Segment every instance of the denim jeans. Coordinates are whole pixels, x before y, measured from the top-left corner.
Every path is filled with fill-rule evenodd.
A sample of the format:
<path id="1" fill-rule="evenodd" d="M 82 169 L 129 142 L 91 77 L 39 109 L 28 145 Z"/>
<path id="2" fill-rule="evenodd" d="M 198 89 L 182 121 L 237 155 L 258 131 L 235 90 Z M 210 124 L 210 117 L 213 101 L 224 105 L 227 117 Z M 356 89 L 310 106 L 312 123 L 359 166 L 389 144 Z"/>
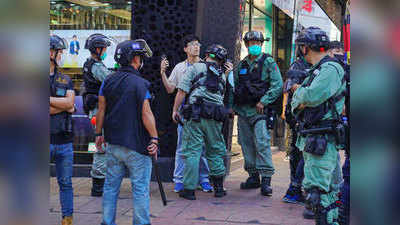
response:
<path id="1" fill-rule="evenodd" d="M 183 178 L 185 163 L 182 150 L 182 139 L 183 129 L 181 125 L 178 125 L 177 132 L 177 144 L 175 160 L 174 179 L 173 178 L 174 183 L 183 183 Z M 199 172 L 199 183 L 208 182 L 209 182 L 209 168 L 205 154 L 204 148 L 203 147 L 203 152 L 201 158 L 200 157 Z"/>
<path id="2" fill-rule="evenodd" d="M 67 144 L 59 144 L 61 145 L 54 144 L 50 144 L 50 158 L 55 159 L 57 179 L 59 186 L 60 192 L 60 205 L 61 203 L 62 216 L 72 216 L 73 212 L 73 191 L 72 182 L 73 160 L 73 146 L 71 142 Z"/>
<path id="3" fill-rule="evenodd" d="M 133 203 L 133 224 L 150 224 L 150 198 L 149 194 L 150 190 L 150 182 L 152 166 L 152 162 L 150 157 L 141 154 L 131 149 L 122 146 L 107 144 L 106 151 L 107 166 L 106 175 L 103 192 L 103 220 L 102 225 L 115 225 L 116 216 L 117 200 L 119 195 L 121 183 L 125 174 L 125 167 L 128 169 L 132 187 Z"/>

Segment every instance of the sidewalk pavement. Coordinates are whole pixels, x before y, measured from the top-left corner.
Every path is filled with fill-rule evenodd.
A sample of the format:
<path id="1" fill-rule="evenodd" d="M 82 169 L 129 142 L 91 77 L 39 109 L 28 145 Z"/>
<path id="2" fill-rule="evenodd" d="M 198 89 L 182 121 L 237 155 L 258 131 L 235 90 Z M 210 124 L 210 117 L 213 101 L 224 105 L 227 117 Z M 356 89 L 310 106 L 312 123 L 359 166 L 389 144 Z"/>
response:
<path id="1" fill-rule="evenodd" d="M 289 181 L 289 168 L 288 161 L 284 160 L 286 153 L 273 150 L 273 160 L 276 170 L 275 174 L 272 178 L 273 196 L 269 197 L 260 196 L 260 189 L 246 190 L 239 190 L 240 183 L 246 179 L 248 175 L 243 171 L 243 160 L 240 155 L 232 158 L 231 171 L 230 176 L 226 179 L 225 186 L 229 194 L 222 198 L 214 198 L 213 193 L 204 193 L 200 191 L 196 191 L 197 201 L 191 201 L 179 198 L 177 194 L 173 192 L 174 183 L 163 183 L 168 201 L 168 206 L 164 207 L 162 204 L 157 183 L 151 182 L 151 216 L 153 225 L 200 225 L 209 224 L 222 225 L 245 224 L 282 225 L 311 225 L 314 221 L 302 219 L 302 215 L 303 207 L 296 204 L 289 204 L 281 202 L 281 199 L 287 189 Z M 91 182 L 91 178 L 73 178 L 74 194 L 74 225 L 100 225 L 102 218 L 102 198 L 90 197 Z M 129 179 L 124 179 L 121 187 L 120 196 L 118 201 L 117 220 L 117 225 L 132 225 L 132 206 L 131 189 Z M 61 224 L 61 218 L 57 182 L 55 178 L 50 178 L 50 225 L 57 225 Z M 235 145 L 234 152 L 239 151 Z"/>

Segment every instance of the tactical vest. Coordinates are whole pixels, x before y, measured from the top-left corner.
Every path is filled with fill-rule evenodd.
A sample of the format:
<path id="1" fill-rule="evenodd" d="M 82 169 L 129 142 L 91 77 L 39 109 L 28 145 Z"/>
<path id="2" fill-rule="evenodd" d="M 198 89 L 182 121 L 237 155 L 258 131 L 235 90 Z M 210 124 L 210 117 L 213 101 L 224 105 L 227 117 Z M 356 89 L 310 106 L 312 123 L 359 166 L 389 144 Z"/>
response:
<path id="1" fill-rule="evenodd" d="M 254 67 L 252 71 L 250 71 L 250 66 L 245 59 L 239 71 L 239 75 L 238 84 L 235 84 L 234 103 L 238 105 L 256 105 L 269 88 L 269 84 L 267 80 L 263 81 L 262 78 L 262 73 L 264 65 L 264 61 L 265 61 L 267 57 L 273 57 L 268 54 L 263 54 L 263 56 L 259 59 L 257 63 Z"/>
<path id="2" fill-rule="evenodd" d="M 309 65 L 302 59 L 299 59 L 292 64 L 288 72 L 287 73 L 287 89 L 289 89 L 290 89 L 292 85 L 297 84 L 301 85 L 307 76 L 308 72 L 305 70 L 309 69 Z M 293 94 L 290 90 L 288 92 L 288 98 L 285 111 L 285 115 L 286 121 L 290 126 L 291 128 L 295 128 L 296 121 L 294 116 L 292 115 L 291 110 L 291 105 Z M 300 73 L 300 72 L 304 72 L 305 73 Z"/>
<path id="3" fill-rule="evenodd" d="M 190 94 L 196 89 L 202 86 L 205 86 L 207 90 L 213 93 L 218 93 L 223 96 L 225 94 L 226 82 L 222 77 L 217 75 L 222 73 L 222 71 L 215 68 L 215 64 L 208 62 L 204 62 L 207 67 L 207 73 L 201 73 L 194 77 L 191 83 L 191 88 L 189 92 L 186 97 L 185 104 L 182 108 L 181 112 L 186 120 L 192 120 L 196 122 L 200 122 L 200 118 L 217 120 L 215 121 L 222 122 L 228 117 L 229 112 L 224 106 L 213 103 L 208 102 L 202 98 L 197 98 L 193 104 L 189 104 Z M 201 79 L 205 77 L 205 79 Z M 219 74 L 214 73 L 216 72 Z"/>
<path id="4" fill-rule="evenodd" d="M 208 62 L 201 62 L 205 64 L 206 64 L 207 70 L 206 74 L 205 72 L 201 73 L 194 77 L 191 83 L 192 85 L 188 95 L 188 100 L 189 98 L 191 93 L 196 89 L 202 86 L 205 86 L 207 90 L 213 93 L 215 93 L 219 92 L 220 95 L 224 95 L 225 93 L 226 82 L 222 77 L 215 74 L 215 72 L 222 73 L 222 71 L 218 71 L 219 70 L 212 65 L 216 64 Z M 214 70 L 216 70 L 214 73 L 210 67 L 212 67 L 211 66 L 213 66 Z M 201 79 L 205 77 L 207 78 L 205 79 Z"/>
<path id="5" fill-rule="evenodd" d="M 54 135 L 55 134 L 69 134 L 73 132 L 72 127 L 72 114 L 64 111 L 53 115 L 50 115 L 50 134 Z M 60 79 L 65 79 L 63 74 L 58 73 L 56 72 L 54 76 L 53 80 L 50 80 L 50 96 L 53 97 L 65 97 L 68 89 L 68 83 L 65 84 L 57 81 Z"/>
<path id="6" fill-rule="evenodd" d="M 101 82 L 99 80 L 95 79 L 92 72 L 92 68 L 93 64 L 97 62 L 97 61 L 90 57 L 87 60 L 84 64 L 83 69 L 84 86 L 85 90 L 83 94 L 82 93 L 83 103 L 83 107 L 86 114 L 89 114 L 89 111 L 94 109 L 95 108 L 98 101 L 98 93 L 101 86 Z"/>
<path id="7" fill-rule="evenodd" d="M 343 92 L 336 96 L 333 96 L 323 103 L 315 107 L 306 107 L 301 114 L 299 119 L 303 122 L 305 127 L 309 127 L 319 124 L 324 117 L 331 109 L 335 120 L 341 120 L 338 112 L 337 112 L 335 104 L 345 97 L 347 92 L 345 89 Z M 342 65 L 338 60 L 327 56 L 321 60 L 314 69 L 309 72 L 311 74 L 309 79 L 306 83 L 301 86 L 306 87 L 310 86 L 312 82 L 319 73 L 322 65 L 327 62 L 335 62 L 340 64 L 338 65 Z M 347 80 L 345 75 L 342 80 L 342 84 Z"/>

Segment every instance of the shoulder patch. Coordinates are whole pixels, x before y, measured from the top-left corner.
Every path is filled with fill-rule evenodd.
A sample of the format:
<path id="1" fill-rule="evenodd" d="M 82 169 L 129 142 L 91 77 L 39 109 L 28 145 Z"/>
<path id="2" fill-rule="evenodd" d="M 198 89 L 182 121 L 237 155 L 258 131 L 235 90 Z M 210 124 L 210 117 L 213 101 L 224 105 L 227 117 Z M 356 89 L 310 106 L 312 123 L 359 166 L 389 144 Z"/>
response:
<path id="1" fill-rule="evenodd" d="M 269 66 L 272 71 L 280 72 L 280 70 L 277 64 L 273 58 L 271 57 L 269 57 L 265 60 L 268 62 Z"/>

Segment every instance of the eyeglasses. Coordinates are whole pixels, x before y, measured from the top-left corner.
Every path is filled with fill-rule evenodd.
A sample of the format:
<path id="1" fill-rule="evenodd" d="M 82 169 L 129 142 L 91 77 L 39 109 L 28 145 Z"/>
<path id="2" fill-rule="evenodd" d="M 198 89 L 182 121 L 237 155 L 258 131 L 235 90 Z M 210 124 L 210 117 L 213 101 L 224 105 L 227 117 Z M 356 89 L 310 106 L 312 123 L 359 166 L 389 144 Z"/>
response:
<path id="1" fill-rule="evenodd" d="M 201 44 L 197 42 L 191 42 L 187 44 L 188 46 L 197 47 L 201 47 Z"/>

